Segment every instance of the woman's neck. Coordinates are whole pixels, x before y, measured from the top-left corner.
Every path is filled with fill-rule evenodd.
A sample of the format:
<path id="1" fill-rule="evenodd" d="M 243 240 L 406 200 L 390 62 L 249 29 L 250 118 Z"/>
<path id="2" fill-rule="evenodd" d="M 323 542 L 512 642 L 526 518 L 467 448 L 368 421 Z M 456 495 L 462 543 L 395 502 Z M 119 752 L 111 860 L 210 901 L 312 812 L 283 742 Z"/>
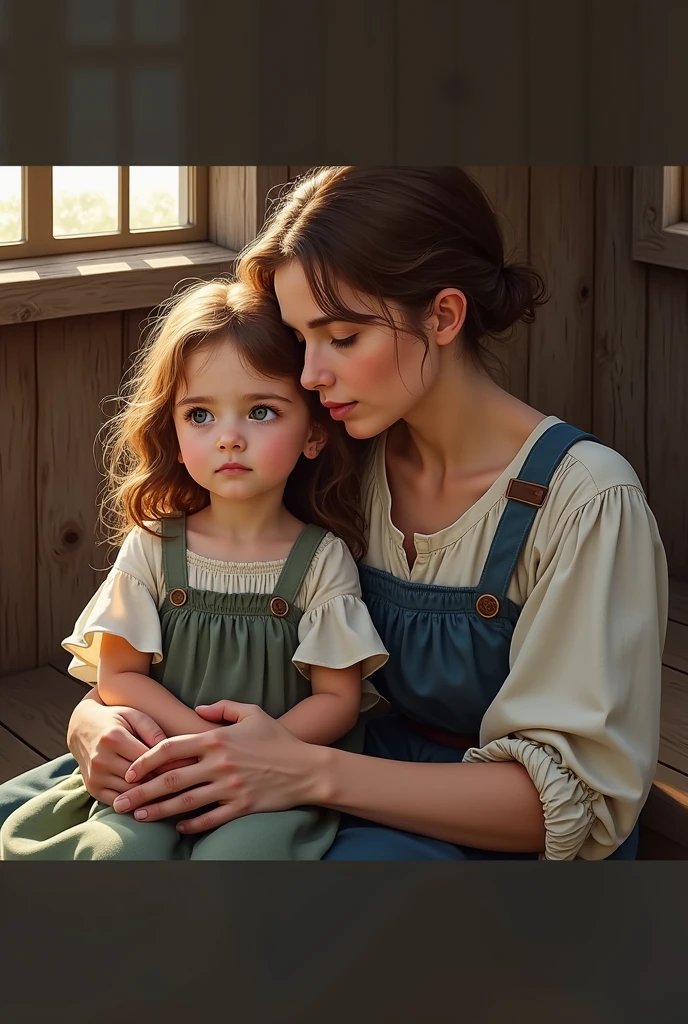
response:
<path id="1" fill-rule="evenodd" d="M 505 466 L 510 462 L 543 415 L 509 394 L 496 384 L 483 369 L 475 366 L 467 359 L 458 361 L 452 351 L 445 349 L 446 357 L 432 386 L 405 419 L 391 428 L 390 437 L 394 451 L 429 475 L 441 479 L 447 476 L 480 473 L 493 466 Z"/>

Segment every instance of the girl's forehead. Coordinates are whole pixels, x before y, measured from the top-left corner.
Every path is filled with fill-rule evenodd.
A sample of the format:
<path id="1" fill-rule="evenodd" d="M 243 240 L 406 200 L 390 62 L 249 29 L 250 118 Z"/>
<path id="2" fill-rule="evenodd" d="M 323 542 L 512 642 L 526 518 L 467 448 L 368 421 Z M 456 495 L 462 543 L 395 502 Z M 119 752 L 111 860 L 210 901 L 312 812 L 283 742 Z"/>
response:
<path id="1" fill-rule="evenodd" d="M 180 381 L 180 394 L 201 394 L 221 400 L 242 397 L 248 394 L 275 393 L 291 398 L 297 389 L 296 382 L 289 378 L 275 378 L 264 375 L 247 361 L 232 343 L 226 342 L 208 349 L 200 349 L 189 354 L 185 360 L 186 385 Z"/>

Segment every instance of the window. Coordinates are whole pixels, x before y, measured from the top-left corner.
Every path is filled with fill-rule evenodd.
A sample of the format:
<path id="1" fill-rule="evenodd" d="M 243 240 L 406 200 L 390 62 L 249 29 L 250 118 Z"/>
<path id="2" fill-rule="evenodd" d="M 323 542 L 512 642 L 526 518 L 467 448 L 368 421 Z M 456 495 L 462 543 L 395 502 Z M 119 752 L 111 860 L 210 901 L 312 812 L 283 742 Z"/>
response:
<path id="1" fill-rule="evenodd" d="M 206 167 L 116 166 L 38 166 L 18 167 L 0 166 L 0 260 L 127 248 L 158 246 L 208 239 L 208 171 Z"/>
<path id="2" fill-rule="evenodd" d="M 678 166 L 663 167 L 637 167 L 634 172 L 633 247 L 633 258 L 639 260 L 671 267 L 688 270 L 688 167 Z"/>

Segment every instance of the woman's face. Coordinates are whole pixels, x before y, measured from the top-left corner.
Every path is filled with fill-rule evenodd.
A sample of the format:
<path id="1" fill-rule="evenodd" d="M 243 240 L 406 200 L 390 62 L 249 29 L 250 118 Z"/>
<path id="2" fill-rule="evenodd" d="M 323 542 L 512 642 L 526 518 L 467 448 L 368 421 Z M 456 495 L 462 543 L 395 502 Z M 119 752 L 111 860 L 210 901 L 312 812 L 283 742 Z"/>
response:
<path id="1" fill-rule="evenodd" d="M 293 259 L 275 272 L 274 286 L 284 322 L 290 326 L 305 345 L 304 369 L 301 380 L 305 388 L 319 391 L 322 404 L 330 405 L 333 418 L 343 420 L 347 431 L 353 437 L 368 438 L 376 435 L 407 415 L 428 394 L 437 378 L 440 364 L 439 350 L 430 328 L 428 353 L 423 342 L 409 332 L 398 331 L 396 347 L 393 333 L 387 326 L 330 320 L 318 306 L 310 291 L 305 274 L 299 262 Z M 341 299 L 353 310 L 365 313 L 377 312 L 371 300 L 357 294 L 345 285 L 340 286 Z M 395 319 L 400 319 L 400 311 L 391 306 Z"/>

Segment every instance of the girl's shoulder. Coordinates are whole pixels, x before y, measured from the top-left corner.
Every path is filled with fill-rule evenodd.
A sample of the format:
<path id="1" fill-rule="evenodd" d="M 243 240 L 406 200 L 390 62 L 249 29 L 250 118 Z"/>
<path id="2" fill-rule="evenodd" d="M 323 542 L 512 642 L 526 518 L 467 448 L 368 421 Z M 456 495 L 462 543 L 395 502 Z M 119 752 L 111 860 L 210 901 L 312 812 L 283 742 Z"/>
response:
<path id="1" fill-rule="evenodd" d="M 323 535 L 315 551 L 311 564 L 311 572 L 318 566 L 322 572 L 323 567 L 333 567 L 349 561 L 355 565 L 353 557 L 347 544 L 339 536 L 328 530 Z"/>
<path id="2" fill-rule="evenodd" d="M 360 585 L 357 565 L 346 543 L 332 532 L 326 532 L 320 541 L 313 557 L 302 588 L 302 598 L 306 607 L 322 603 L 334 597 L 349 594 L 360 597 Z"/>
<path id="3" fill-rule="evenodd" d="M 145 521 L 143 527 L 135 525 L 130 529 L 123 541 L 116 558 L 114 569 L 127 572 L 133 575 L 140 576 L 140 571 L 157 574 L 157 570 L 162 557 L 161 538 L 162 527 L 160 521 Z"/>

